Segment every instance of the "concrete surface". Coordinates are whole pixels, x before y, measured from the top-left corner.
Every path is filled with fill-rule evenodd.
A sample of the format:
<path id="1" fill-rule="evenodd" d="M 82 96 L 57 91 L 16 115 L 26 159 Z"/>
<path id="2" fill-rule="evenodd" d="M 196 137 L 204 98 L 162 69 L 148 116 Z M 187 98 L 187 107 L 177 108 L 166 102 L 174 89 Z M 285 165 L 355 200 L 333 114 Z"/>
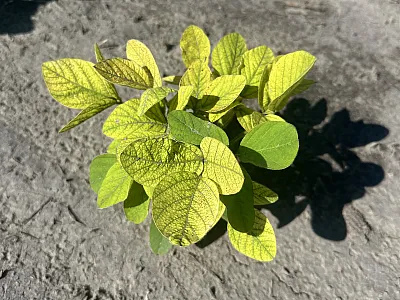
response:
<path id="1" fill-rule="evenodd" d="M 154 1 L 73 1 L 1 1 L 0 6 L 0 299 L 10 300 L 19 299 L 261 299 L 400 299 L 400 207 L 399 202 L 400 120 L 399 67 L 400 45 L 400 6 L 398 1 L 380 0 L 351 0 L 267 1 L 255 0 L 187 1 L 158 0 Z M 265 43 L 278 54 L 304 48 L 319 59 L 310 77 L 318 81 L 317 85 L 292 103 L 284 114 L 288 120 L 296 124 L 302 139 L 302 151 L 293 168 L 277 173 L 254 173 L 258 180 L 268 182 L 280 192 L 281 198 L 277 204 L 264 210 L 277 230 L 278 255 L 272 263 L 255 262 L 235 252 L 225 235 L 216 239 L 222 232 L 215 232 L 214 241 L 183 249 L 176 249 L 161 258 L 152 254 L 148 245 L 148 221 L 139 227 L 124 220 L 121 205 L 103 211 L 96 208 L 96 197 L 88 185 L 88 166 L 94 156 L 104 152 L 109 140 L 101 135 L 101 123 L 110 111 L 65 134 L 57 134 L 57 130 L 76 114 L 50 99 L 41 77 L 41 62 L 70 56 L 93 60 L 92 43 L 109 39 L 102 47 L 107 57 L 124 55 L 124 44 L 131 38 L 142 40 L 151 48 L 164 75 L 180 74 L 184 68 L 180 60 L 179 40 L 184 27 L 193 23 L 205 29 L 213 46 L 223 34 L 238 30 L 252 47 Z M 126 99 L 135 93 L 121 88 L 121 95 Z"/>

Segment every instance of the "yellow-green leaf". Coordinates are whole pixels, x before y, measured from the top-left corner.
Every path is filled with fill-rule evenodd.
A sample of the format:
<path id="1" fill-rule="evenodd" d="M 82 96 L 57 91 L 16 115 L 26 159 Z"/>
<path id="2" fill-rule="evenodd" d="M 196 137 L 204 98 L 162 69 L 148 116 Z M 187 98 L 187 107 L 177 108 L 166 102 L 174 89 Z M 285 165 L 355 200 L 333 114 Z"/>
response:
<path id="1" fill-rule="evenodd" d="M 92 63 L 78 59 L 60 59 L 60 60 L 45 62 L 42 66 L 42 71 L 44 80 L 49 91 L 53 98 L 66 107 L 77 109 L 84 109 L 93 104 L 112 99 L 116 101 L 121 101 L 113 86 L 98 74 L 94 68 Z"/>
<path id="2" fill-rule="evenodd" d="M 167 87 L 156 87 L 154 88 L 150 88 L 143 92 L 140 99 L 141 99 L 137 114 L 142 117 L 151 107 L 159 102 L 172 92 L 175 92 L 175 90 Z"/>
<path id="3" fill-rule="evenodd" d="M 142 186 L 136 182 L 132 182 L 129 192 L 128 196 L 124 202 L 124 212 L 127 219 L 135 224 L 139 224 L 143 222 L 146 218 L 148 214 L 150 200 Z"/>
<path id="4" fill-rule="evenodd" d="M 104 60 L 104 56 L 103 56 L 99 47 L 97 43 L 95 43 L 94 46 L 95 55 L 97 63 L 98 62 L 100 62 Z"/>
<path id="5" fill-rule="evenodd" d="M 202 99 L 204 92 L 211 80 L 211 72 L 206 62 L 198 60 L 193 62 L 191 66 L 187 69 L 183 76 L 180 82 L 180 86 L 191 86 L 194 88 L 192 96 L 198 99 Z"/>
<path id="6" fill-rule="evenodd" d="M 316 81 L 304 78 L 294 90 L 292 91 L 290 96 L 293 96 L 301 93 L 309 89 L 315 82 Z"/>
<path id="7" fill-rule="evenodd" d="M 274 192 L 268 188 L 263 185 L 253 181 L 253 189 L 254 205 L 264 205 L 271 204 L 277 201 L 278 199 L 278 195 Z"/>
<path id="8" fill-rule="evenodd" d="M 215 70 L 221 75 L 234 75 L 239 74 L 239 66 L 243 55 L 247 50 L 246 43 L 244 39 L 240 34 L 236 33 L 232 33 L 223 37 L 218 43 L 214 49 L 212 53 L 212 65 Z"/>
<path id="9" fill-rule="evenodd" d="M 268 121 L 286 122 L 283 118 L 277 115 L 273 114 L 268 114 L 266 115 L 265 116 L 265 117 L 267 120 Z"/>
<path id="10" fill-rule="evenodd" d="M 165 177 L 154 189 L 152 211 L 154 223 L 163 235 L 168 238 L 172 244 L 183 246 L 187 246 L 201 240 L 212 227 L 218 217 L 220 203 L 219 199 L 218 188 L 212 180 L 202 177 L 195 173 L 187 172 L 177 172 Z"/>
<path id="11" fill-rule="evenodd" d="M 200 144 L 200 148 L 204 157 L 204 167 L 203 176 L 209 178 L 218 184 L 220 193 L 224 195 L 236 194 L 241 190 L 244 180 L 244 176 L 239 164 L 231 150 L 221 142 L 211 137 L 204 137 Z"/>
<path id="12" fill-rule="evenodd" d="M 180 81 L 182 77 L 183 76 L 179 76 L 171 75 L 172 76 L 167 76 L 162 78 L 163 81 L 167 83 L 175 85 L 179 85 Z"/>
<path id="13" fill-rule="evenodd" d="M 116 139 L 156 136 L 162 136 L 166 132 L 167 124 L 154 119 L 154 118 L 149 117 L 149 112 L 142 116 L 137 116 L 137 111 L 140 103 L 140 99 L 132 99 L 115 108 L 103 125 L 103 132 L 106 136 Z"/>
<path id="14" fill-rule="evenodd" d="M 127 174 L 117 161 L 108 171 L 106 176 L 103 181 L 99 191 L 98 196 L 97 203 L 99 208 L 105 208 L 116 204 L 125 200 L 128 196 L 129 190 L 131 185 L 133 181 L 131 177 Z"/>
<path id="15" fill-rule="evenodd" d="M 215 218 L 214 224 L 210 227 L 212 228 L 216 225 L 223 215 L 225 211 L 226 208 L 224 204 L 222 203 L 224 202 L 219 201 L 219 205 L 216 220 Z"/>
<path id="16" fill-rule="evenodd" d="M 237 99 L 227 107 L 224 109 L 218 112 L 214 113 L 209 113 L 208 117 L 210 121 L 211 122 L 215 122 L 222 118 L 231 111 L 237 106 L 241 104 L 241 101 Z"/>
<path id="17" fill-rule="evenodd" d="M 244 89 L 241 94 L 242 97 L 247 98 L 257 98 L 258 87 L 260 83 L 263 72 L 268 63 L 272 62 L 274 58 L 274 55 L 271 49 L 266 46 L 259 46 L 244 53 L 243 58 L 243 67 L 240 73 L 246 77 L 246 85 Z"/>
<path id="18" fill-rule="evenodd" d="M 119 58 L 111 58 L 98 63 L 94 66 L 98 73 L 104 77 L 107 80 L 113 83 L 141 90 L 144 90 L 153 87 L 153 83 L 154 81 L 149 69 L 147 67 L 143 67 L 133 61 L 127 59 Z"/>
<path id="19" fill-rule="evenodd" d="M 255 209 L 255 221 L 252 229 L 250 232 L 244 233 L 237 231 L 228 223 L 228 235 L 231 242 L 234 248 L 241 253 L 247 256 L 256 260 L 265 262 L 270 261 L 274 259 L 276 255 L 276 240 L 273 228 L 267 218 L 259 211 Z"/>
<path id="20" fill-rule="evenodd" d="M 236 100 L 240 93 L 243 89 L 245 85 L 246 81 L 245 77 L 241 75 L 223 75 L 210 82 L 200 103 L 200 106 L 202 110 L 213 113 L 221 111 L 230 105 Z"/>
<path id="21" fill-rule="evenodd" d="M 189 101 L 194 89 L 192 86 L 181 86 L 178 91 L 177 96 L 173 98 L 170 102 L 169 111 L 180 110 L 184 110 Z"/>
<path id="22" fill-rule="evenodd" d="M 103 154 L 98 156 L 93 159 L 90 165 L 90 178 L 89 176 L 90 185 L 92 189 L 95 193 L 98 193 L 103 181 L 106 176 L 108 171 L 116 162 L 116 156 L 111 154 Z"/>
<path id="23" fill-rule="evenodd" d="M 248 132 L 249 132 L 255 127 L 258 125 L 267 121 L 267 118 L 261 113 L 253 110 L 243 105 L 240 105 L 240 106 L 236 108 L 236 113 L 237 119 L 241 126 Z"/>
<path id="24" fill-rule="evenodd" d="M 268 83 L 268 94 L 271 100 L 267 108 L 272 111 L 279 111 L 285 106 L 289 96 L 297 87 L 314 64 L 316 59 L 314 56 L 304 51 L 297 51 L 283 56 L 274 64 L 273 64 Z"/>
<path id="25" fill-rule="evenodd" d="M 66 125 L 58 132 L 63 132 L 67 131 L 77 126 L 92 117 L 106 109 L 111 106 L 117 103 L 115 99 L 103 99 L 105 100 L 101 100 L 96 103 L 90 105 L 79 113 L 79 114 Z"/>
<path id="26" fill-rule="evenodd" d="M 183 171 L 193 172 L 199 174 L 203 171 L 203 157 L 201 152 L 196 146 L 176 142 L 172 140 L 163 138 L 153 139 L 137 140 L 126 147 L 120 156 L 121 163 L 124 168 L 133 178 L 137 182 L 145 186 L 155 186 L 165 176 L 170 173 Z"/>
<path id="27" fill-rule="evenodd" d="M 183 61 L 188 69 L 194 61 L 198 60 L 206 62 L 208 65 L 208 60 L 210 53 L 210 43 L 208 38 L 202 29 L 194 25 L 190 25 L 192 26 L 187 27 L 183 33 L 180 42 L 180 47 L 182 51 L 182 57 Z"/>
<path id="28" fill-rule="evenodd" d="M 161 87 L 162 83 L 158 67 L 154 58 L 151 52 L 147 46 L 141 42 L 137 40 L 132 39 L 127 42 L 126 50 L 127 58 L 133 61 L 142 67 L 147 67 L 151 74 L 154 80 L 154 87 Z"/>

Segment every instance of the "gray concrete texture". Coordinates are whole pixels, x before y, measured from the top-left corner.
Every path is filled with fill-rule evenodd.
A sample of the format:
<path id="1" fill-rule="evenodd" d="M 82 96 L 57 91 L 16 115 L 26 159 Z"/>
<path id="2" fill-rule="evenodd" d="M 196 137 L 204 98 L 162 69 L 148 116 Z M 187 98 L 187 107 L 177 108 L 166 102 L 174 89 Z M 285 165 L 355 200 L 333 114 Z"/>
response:
<path id="1" fill-rule="evenodd" d="M 399 200 L 400 122 L 399 67 L 400 45 L 400 6 L 398 1 L 380 0 L 278 1 L 244 0 L 198 1 L 142 1 L 134 0 L 102 1 L 32 1 L 2 0 L 0 7 L 0 299 L 80 299 L 84 300 L 121 299 L 400 299 L 400 209 Z M 63 107 L 50 97 L 41 78 L 41 65 L 44 61 L 68 57 L 77 57 L 94 61 L 93 43 L 108 40 L 101 46 L 106 57 L 123 56 L 127 39 L 140 39 L 151 49 L 164 75 L 182 74 L 184 68 L 180 58 L 179 40 L 182 32 L 190 23 L 202 27 L 209 36 L 213 47 L 224 34 L 235 31 L 245 36 L 249 47 L 266 44 L 279 54 L 303 49 L 319 58 L 309 77 L 318 82 L 312 89 L 290 103 L 283 115 L 298 128 L 302 145 L 299 156 L 293 167 L 281 172 L 261 172 L 250 169 L 256 178 L 273 186 L 282 196 L 277 203 L 263 209 L 276 230 L 278 254 L 272 263 L 256 262 L 236 252 L 219 229 L 210 238 L 197 246 L 175 249 L 164 256 L 155 256 L 150 250 L 148 241 L 149 219 L 139 227 L 125 220 L 121 204 L 106 210 L 96 209 L 96 196 L 88 185 L 88 167 L 93 157 L 104 152 L 110 140 L 101 134 L 102 123 L 111 110 L 64 134 L 56 132 L 78 112 Z M 119 89 L 124 100 L 137 94 L 127 89 Z"/>

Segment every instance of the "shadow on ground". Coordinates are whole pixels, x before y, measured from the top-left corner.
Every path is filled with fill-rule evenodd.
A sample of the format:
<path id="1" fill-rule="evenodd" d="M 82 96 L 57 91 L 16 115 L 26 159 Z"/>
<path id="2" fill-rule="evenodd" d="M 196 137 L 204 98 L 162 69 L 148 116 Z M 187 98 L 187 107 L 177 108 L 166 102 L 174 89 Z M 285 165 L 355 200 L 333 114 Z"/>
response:
<path id="1" fill-rule="evenodd" d="M 327 100 L 322 99 L 312 106 L 307 99 L 293 99 L 282 114 L 286 121 L 296 126 L 299 135 L 300 147 L 298 155 L 292 166 L 284 170 L 278 171 L 271 171 L 258 168 L 251 165 L 245 166 L 252 179 L 269 187 L 279 194 L 279 199 L 276 203 L 263 207 L 269 210 L 279 220 L 278 229 L 290 223 L 305 210 L 309 204 L 312 213 L 311 226 L 316 234 L 326 239 L 336 241 L 345 240 L 347 233 L 347 225 L 342 213 L 345 205 L 363 197 L 366 192 L 366 187 L 377 186 L 384 178 L 384 171 L 382 167 L 373 163 L 361 161 L 352 148 L 365 146 L 370 143 L 381 140 L 388 135 L 389 130 L 381 125 L 367 124 L 360 120 L 353 122 L 350 118 L 349 110 L 344 109 L 336 112 L 328 122 L 326 121 L 327 115 Z M 208 245 L 223 235 L 226 231 L 226 222 L 221 220 L 198 245 L 202 248 Z"/>
<path id="2" fill-rule="evenodd" d="M 0 0 L 0 34 L 9 34 L 13 35 L 17 34 L 26 33 L 32 31 L 34 27 L 32 17 L 37 11 L 40 5 L 43 5 L 50 2 L 55 0 Z"/>

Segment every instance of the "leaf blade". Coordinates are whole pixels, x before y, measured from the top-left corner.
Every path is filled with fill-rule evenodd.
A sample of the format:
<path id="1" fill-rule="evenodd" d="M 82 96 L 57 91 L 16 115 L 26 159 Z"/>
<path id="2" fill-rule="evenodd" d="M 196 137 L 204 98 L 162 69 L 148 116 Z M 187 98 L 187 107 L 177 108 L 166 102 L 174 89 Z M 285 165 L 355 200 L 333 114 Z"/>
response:
<path id="1" fill-rule="evenodd" d="M 210 43 L 208 38 L 204 31 L 198 27 L 194 25 L 189 25 L 185 30 L 182 35 L 180 42 L 180 46 L 182 53 L 182 57 L 183 61 L 187 68 L 189 68 L 193 62 L 197 60 L 204 61 L 208 64 L 208 58 L 210 54 Z"/>
<path id="2" fill-rule="evenodd" d="M 124 202 L 124 212 L 127 219 L 135 224 L 139 224 L 143 222 L 146 218 L 149 212 L 149 208 L 150 200 L 144 189 L 141 185 L 134 181 L 133 181 L 126 199 Z"/>
<path id="3" fill-rule="evenodd" d="M 106 175 L 108 171 L 116 162 L 116 156 L 112 154 L 101 154 L 103 155 L 96 156 L 92 161 L 90 165 L 89 178 L 90 185 L 93 191 L 97 194 Z"/>
<path id="4" fill-rule="evenodd" d="M 154 223 L 153 219 L 150 226 L 150 234 L 149 240 L 151 249 L 155 254 L 159 255 L 163 255 L 167 253 L 172 246 L 168 239 L 163 236 L 158 229 Z"/>
<path id="5" fill-rule="evenodd" d="M 252 229 L 249 233 L 244 233 L 237 231 L 228 223 L 228 235 L 232 245 L 236 250 L 245 255 L 256 260 L 265 262 L 270 261 L 274 259 L 276 255 L 276 240 L 274 231 L 271 225 L 266 217 L 262 213 L 255 209 L 255 221 Z"/>
<path id="6" fill-rule="evenodd" d="M 175 91 L 176 90 L 166 87 L 156 87 L 154 88 L 150 88 L 144 91 L 140 99 L 141 100 L 137 111 L 138 116 L 143 116 L 151 107 L 159 102 L 166 97 L 166 96 Z"/>
<path id="7" fill-rule="evenodd" d="M 153 196 L 153 216 L 154 222 L 162 234 L 168 238 L 172 244 L 183 246 L 187 246 L 200 240 L 211 228 L 214 224 L 218 216 L 219 208 L 219 199 L 217 186 L 209 179 L 200 176 L 195 173 L 185 172 L 174 173 L 170 176 L 166 177 L 156 186 Z"/>
<path id="8" fill-rule="evenodd" d="M 239 74 L 238 68 L 240 64 L 243 55 L 247 50 L 246 42 L 242 36 L 238 33 L 232 33 L 223 37 L 218 43 L 214 49 L 212 53 L 212 65 L 217 72 L 221 75 L 235 75 Z"/>
<path id="9" fill-rule="evenodd" d="M 254 201 L 254 205 L 264 205 L 271 204 L 277 201 L 278 199 L 278 195 L 274 192 L 268 188 L 261 184 L 254 181 L 253 182 L 253 189 Z"/>

